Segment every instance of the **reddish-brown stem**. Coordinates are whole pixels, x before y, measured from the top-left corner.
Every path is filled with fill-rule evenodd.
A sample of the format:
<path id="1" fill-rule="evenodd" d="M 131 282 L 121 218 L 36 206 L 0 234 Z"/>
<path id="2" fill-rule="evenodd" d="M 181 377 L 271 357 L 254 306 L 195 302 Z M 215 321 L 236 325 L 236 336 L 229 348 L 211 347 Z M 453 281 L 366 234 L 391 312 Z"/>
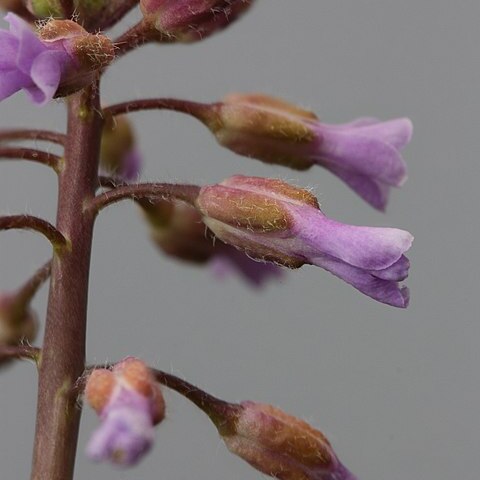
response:
<path id="1" fill-rule="evenodd" d="M 102 123 L 98 85 L 93 86 L 70 97 L 68 105 L 68 118 L 67 141 L 65 145 L 65 165 L 59 176 L 59 194 L 57 214 L 57 228 L 69 239 L 70 249 L 56 253 L 53 258 L 44 342 L 39 371 L 39 385 L 36 428 L 31 480 L 72 480 L 73 474 L 80 416 L 80 411 L 73 393 L 73 387 L 84 370 L 88 286 L 92 238 L 95 214 L 83 208 L 85 202 L 94 197 L 98 182 L 97 174 Z"/>
<path id="2" fill-rule="evenodd" d="M 130 113 L 138 111 L 153 110 L 169 110 L 184 113 L 192 116 L 202 121 L 208 118 L 211 113 L 211 106 L 207 104 L 171 98 L 155 98 L 151 99 L 142 99 L 124 102 L 104 108 L 105 117 L 109 115 L 113 116 Z"/>
<path id="3" fill-rule="evenodd" d="M 10 216 L 6 216 L 0 217 L 0 230 L 22 229 L 35 231 L 45 236 L 56 250 L 61 250 L 65 247 L 67 247 L 67 241 L 60 231 L 59 231 L 52 225 L 48 222 L 38 217 L 27 215 L 14 215 Z"/>
<path id="4" fill-rule="evenodd" d="M 40 348 L 33 347 L 29 345 L 0 345 L 0 363 L 6 360 L 15 359 L 28 359 L 37 362 L 40 356 L 41 352 Z"/>
<path id="5" fill-rule="evenodd" d="M 107 192 L 99 194 L 85 205 L 85 209 L 93 214 L 96 214 L 109 205 L 125 199 L 131 199 L 135 200 L 144 199 L 149 199 L 153 200 L 173 198 L 184 201 L 193 205 L 200 191 L 200 186 L 190 185 L 173 184 L 163 183 L 146 183 L 144 184 L 128 185 L 116 187 Z"/>
<path id="6" fill-rule="evenodd" d="M 168 38 L 164 38 L 155 28 L 150 22 L 144 19 L 132 27 L 115 40 L 114 42 L 116 49 L 115 54 L 116 58 L 123 56 L 129 52 L 138 48 L 147 43 L 154 42 L 169 43 Z"/>
<path id="7" fill-rule="evenodd" d="M 45 130 L 23 129 L 13 129 L 9 130 L 0 130 L 0 142 L 4 141 L 19 140 L 45 141 L 55 143 L 60 145 L 64 145 L 66 138 L 64 134 L 59 133 Z"/>
<path id="8" fill-rule="evenodd" d="M 218 421 L 225 420 L 231 417 L 240 411 L 241 407 L 237 405 L 224 401 L 213 396 L 188 382 L 168 373 L 155 369 L 151 369 L 158 382 L 167 387 L 174 390 L 192 402 L 209 416 L 218 427 Z"/>
<path id="9" fill-rule="evenodd" d="M 29 160 L 52 167 L 57 172 L 61 167 L 62 159 L 56 155 L 50 153 L 35 149 L 19 147 L 0 147 L 0 158 L 11 159 Z"/>

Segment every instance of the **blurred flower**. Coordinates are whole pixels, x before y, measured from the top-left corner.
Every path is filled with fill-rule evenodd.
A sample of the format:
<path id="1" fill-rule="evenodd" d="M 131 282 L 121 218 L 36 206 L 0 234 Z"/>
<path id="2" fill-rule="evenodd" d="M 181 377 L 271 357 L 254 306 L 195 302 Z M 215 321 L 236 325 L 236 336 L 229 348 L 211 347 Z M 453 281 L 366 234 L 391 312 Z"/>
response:
<path id="1" fill-rule="evenodd" d="M 300 170 L 309 168 L 315 164 L 325 167 L 344 181 L 365 200 L 377 209 L 384 210 L 388 200 L 390 186 L 399 187 L 406 181 L 406 165 L 399 151 L 410 142 L 412 134 L 412 125 L 409 119 L 403 118 L 383 122 L 372 118 L 362 118 L 343 125 L 331 125 L 321 122 L 315 114 L 279 99 L 259 94 L 235 94 L 227 97 L 221 102 L 211 105 L 209 110 L 204 111 L 202 120 L 215 135 L 219 143 L 239 154 L 253 157 L 268 163 L 279 164 Z"/>
<path id="2" fill-rule="evenodd" d="M 0 101 L 22 89 L 26 91 L 33 103 L 44 105 L 54 97 L 69 95 L 94 81 L 95 71 L 109 63 L 114 58 L 113 45 L 110 40 L 103 36 L 90 34 L 75 22 L 68 20 L 50 20 L 35 33 L 29 24 L 13 13 L 9 13 L 4 17 L 10 25 L 10 31 L 0 31 L 0 42 L 2 46 L 0 53 Z"/>
<path id="3" fill-rule="evenodd" d="M 381 228 L 345 225 L 328 218 L 322 213 L 315 197 L 308 191 L 277 180 L 254 177 L 234 176 L 216 185 L 203 187 L 197 200 L 197 206 L 204 217 L 204 222 L 219 239 L 244 251 L 251 257 L 280 264 L 292 268 L 297 268 L 307 263 L 322 267 L 376 300 L 397 307 L 407 307 L 409 299 L 408 288 L 398 286 L 408 275 L 409 263 L 404 254 L 411 246 L 414 237 L 408 232 L 392 228 Z"/>
<path id="4" fill-rule="evenodd" d="M 140 6 L 145 17 L 163 37 L 172 41 L 189 42 L 201 40 L 227 27 L 252 6 L 255 0 L 140 0 Z"/>
<path id="5" fill-rule="evenodd" d="M 38 329 L 38 318 L 29 305 L 29 301 L 25 302 L 19 295 L 15 293 L 9 294 L 0 292 L 0 344 L 9 345 L 16 345 L 24 341 L 31 342 L 35 339 Z"/>
<path id="6" fill-rule="evenodd" d="M 101 418 L 101 425 L 93 434 L 87 446 L 87 456 L 96 461 L 107 460 L 125 466 L 135 465 L 150 449 L 154 440 L 154 426 L 164 419 L 165 411 L 165 403 L 160 389 L 147 366 L 140 360 L 130 357 L 114 366 L 113 370 L 101 369 L 94 370 L 88 378 L 85 390 L 86 401 L 94 408 Z"/>
<path id="7" fill-rule="evenodd" d="M 137 180 L 141 172 L 142 162 L 142 157 L 136 146 L 135 134 L 130 122 L 125 115 L 124 116 L 108 117 L 105 120 L 102 135 L 100 154 L 100 166 L 106 172 L 126 181 Z"/>
<path id="8" fill-rule="evenodd" d="M 266 284 L 270 279 L 281 278 L 284 274 L 283 270 L 275 265 L 254 260 L 235 248 L 218 240 L 214 241 L 212 233 L 208 230 L 203 222 L 202 217 L 196 209 L 180 201 L 161 200 L 156 202 L 144 201 L 139 201 L 150 228 L 151 237 L 155 244 L 166 254 L 186 262 L 200 264 L 208 264 L 217 278 L 224 278 L 229 275 L 239 274 L 251 287 L 259 288 Z"/>

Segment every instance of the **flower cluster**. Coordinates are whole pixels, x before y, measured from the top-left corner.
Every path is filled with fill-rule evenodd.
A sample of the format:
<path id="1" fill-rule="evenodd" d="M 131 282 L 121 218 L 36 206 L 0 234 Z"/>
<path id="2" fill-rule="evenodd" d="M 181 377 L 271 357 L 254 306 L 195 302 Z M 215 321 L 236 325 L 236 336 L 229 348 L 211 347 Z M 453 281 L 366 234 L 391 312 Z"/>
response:
<path id="1" fill-rule="evenodd" d="M 154 426 L 163 420 L 165 413 L 165 405 L 163 396 L 148 368 L 142 361 L 129 357 L 114 366 L 112 370 L 106 369 L 97 369 L 92 372 L 87 381 L 85 391 L 86 400 L 99 415 L 101 419 L 101 425 L 91 438 L 87 447 L 87 455 L 95 461 L 107 460 L 123 465 L 134 465 L 147 453 L 153 444 L 154 436 Z"/>

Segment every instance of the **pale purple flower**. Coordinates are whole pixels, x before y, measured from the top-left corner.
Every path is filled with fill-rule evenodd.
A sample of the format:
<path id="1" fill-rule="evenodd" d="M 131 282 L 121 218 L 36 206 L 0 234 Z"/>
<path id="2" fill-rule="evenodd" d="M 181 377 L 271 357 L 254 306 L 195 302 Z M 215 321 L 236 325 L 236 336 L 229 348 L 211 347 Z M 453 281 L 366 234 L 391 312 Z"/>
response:
<path id="1" fill-rule="evenodd" d="M 0 53 L 0 101 L 22 89 L 25 90 L 33 102 L 39 105 L 43 105 L 53 98 L 60 84 L 62 74 L 76 63 L 75 59 L 64 47 L 62 43 L 55 42 L 51 44 L 47 44 L 41 41 L 29 24 L 13 13 L 5 15 L 5 19 L 10 25 L 10 31 L 0 30 L 0 42 L 1 46 Z"/>
<path id="2" fill-rule="evenodd" d="M 86 453 L 93 461 L 102 461 L 107 460 L 123 466 L 131 466 L 136 464 L 152 447 L 154 439 L 154 426 L 164 419 L 165 411 L 165 405 L 163 396 L 151 373 L 143 361 L 129 357 L 114 366 L 113 370 L 103 369 L 95 369 L 88 378 L 85 390 L 85 397 L 87 401 L 96 411 L 100 417 L 101 423 L 88 442 Z"/>
<path id="3" fill-rule="evenodd" d="M 34 103 L 42 106 L 56 96 L 63 96 L 75 92 L 92 82 L 94 71 L 110 62 L 113 58 L 113 43 L 102 35 L 91 35 L 75 22 L 68 20 L 50 20 L 35 33 L 29 24 L 13 13 L 9 13 L 4 18 L 10 25 L 9 31 L 0 30 L 0 101 L 23 89 Z"/>
<path id="4" fill-rule="evenodd" d="M 383 211 L 387 204 L 390 187 L 400 187 L 407 178 L 406 165 L 399 151 L 410 142 L 413 128 L 410 119 L 401 118 L 383 122 L 372 118 L 361 118 L 343 125 L 331 125 L 319 120 L 315 114 L 279 99 L 259 94 L 232 94 L 219 103 L 211 105 L 200 112 L 199 117 L 212 131 L 221 144 L 237 153 L 259 159 L 268 163 L 279 164 L 301 170 L 310 168 L 314 164 L 323 166 L 339 177 L 372 206 Z"/>
<path id="5" fill-rule="evenodd" d="M 91 437 L 88 443 L 86 452 L 89 458 L 95 461 L 109 460 L 114 463 L 126 466 L 134 465 L 150 450 L 154 440 L 154 429 L 148 399 L 132 390 L 124 390 L 123 396 L 129 396 L 126 406 L 121 402 L 112 402 L 105 409 L 101 416 L 101 424 Z"/>
<path id="6" fill-rule="evenodd" d="M 409 301 L 409 289 L 398 284 L 408 276 L 409 260 L 403 255 L 411 246 L 413 237 L 409 232 L 397 229 L 346 225 L 327 218 L 320 209 L 316 198 L 309 192 L 281 181 L 254 177 L 234 176 L 217 185 L 203 187 L 197 200 L 197 205 L 204 217 L 204 222 L 220 240 L 245 252 L 254 258 L 270 261 L 295 269 L 305 264 L 320 266 L 376 300 L 393 306 L 405 308 Z"/>

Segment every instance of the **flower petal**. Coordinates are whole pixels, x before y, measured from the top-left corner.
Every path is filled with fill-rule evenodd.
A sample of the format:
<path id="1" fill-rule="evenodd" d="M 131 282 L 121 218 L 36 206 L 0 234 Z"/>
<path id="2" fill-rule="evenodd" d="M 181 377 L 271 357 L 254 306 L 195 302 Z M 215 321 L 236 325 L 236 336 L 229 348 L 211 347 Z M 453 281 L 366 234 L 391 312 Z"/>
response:
<path id="1" fill-rule="evenodd" d="M 343 169 L 336 165 L 330 164 L 325 167 L 336 175 L 348 185 L 362 198 L 375 208 L 381 211 L 385 211 L 388 201 L 390 190 L 390 186 L 378 180 L 366 175 Z"/>
<path id="2" fill-rule="evenodd" d="M 31 78 L 34 84 L 33 86 L 27 89 L 32 101 L 40 105 L 45 104 L 53 98 L 58 88 L 60 82 L 62 70 L 61 66 L 65 58 L 65 53 L 47 51 L 42 53 L 34 60 L 30 73 Z"/>
<path id="3" fill-rule="evenodd" d="M 26 75 L 18 70 L 17 69 L 9 71 L 4 71 L 0 72 L 0 101 L 10 96 L 21 89 L 29 85 L 31 82 L 30 78 Z"/>
<path id="4" fill-rule="evenodd" d="M 409 303 L 409 291 L 407 287 L 400 287 L 396 281 L 382 279 L 375 276 L 368 272 L 328 256 L 316 258 L 314 264 L 323 268 L 353 286 L 366 295 L 382 303 L 401 308 L 406 308 Z"/>
<path id="5" fill-rule="evenodd" d="M 409 232 L 394 228 L 371 227 L 346 225 L 325 217 L 321 211 L 309 208 L 303 208 L 289 207 L 296 209 L 295 222 L 298 238 L 293 248 L 297 248 L 299 253 L 311 260 L 326 255 L 334 257 L 354 266 L 367 270 L 382 270 L 394 264 L 410 247 L 413 241 L 413 237 Z"/>
<path id="6" fill-rule="evenodd" d="M 406 179 L 406 165 L 402 157 L 396 148 L 382 139 L 356 128 L 340 130 L 323 125 L 318 128 L 320 140 L 316 160 L 319 164 L 328 166 L 328 164 L 338 165 L 342 168 L 373 177 L 390 185 L 401 186 Z"/>

